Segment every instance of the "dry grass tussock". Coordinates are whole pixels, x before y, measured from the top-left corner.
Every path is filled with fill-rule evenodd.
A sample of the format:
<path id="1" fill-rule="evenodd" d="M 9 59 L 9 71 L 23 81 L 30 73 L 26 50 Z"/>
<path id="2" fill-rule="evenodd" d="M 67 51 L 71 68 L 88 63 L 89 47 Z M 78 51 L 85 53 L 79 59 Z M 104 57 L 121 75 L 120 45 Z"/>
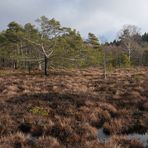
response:
<path id="1" fill-rule="evenodd" d="M 148 69 L 144 68 L 134 69 L 118 69 L 110 74 L 106 80 L 103 79 L 103 72 L 104 71 L 92 68 L 91 69 L 51 70 L 48 77 L 37 74 L 28 75 L 20 71 L 16 71 L 12 73 L 8 70 L 3 70 L 0 75 L 0 147 L 4 148 L 8 148 L 12 147 L 16 148 L 48 148 L 49 146 L 55 148 L 75 147 L 80 148 L 124 148 L 128 147 L 135 148 L 139 148 L 143 146 L 137 141 L 130 140 L 123 134 L 136 133 L 145 133 L 148 129 L 148 75 L 147 77 Z M 105 133 L 110 135 L 108 142 L 103 143 L 99 142 L 97 135 L 97 131 L 102 127 Z"/>

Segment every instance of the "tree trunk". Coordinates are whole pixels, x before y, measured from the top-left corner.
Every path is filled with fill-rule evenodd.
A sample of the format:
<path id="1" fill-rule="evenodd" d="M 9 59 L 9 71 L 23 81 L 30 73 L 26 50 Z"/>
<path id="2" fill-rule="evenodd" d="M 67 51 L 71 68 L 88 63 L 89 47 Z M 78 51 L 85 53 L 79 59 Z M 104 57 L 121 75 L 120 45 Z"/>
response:
<path id="1" fill-rule="evenodd" d="M 103 62 L 104 70 L 104 78 L 106 81 L 107 77 L 107 72 L 106 68 L 107 70 L 106 61 L 106 53 L 104 48 L 104 57 L 103 55 L 104 62 L 103 60 L 104 64 Z"/>
<path id="2" fill-rule="evenodd" d="M 48 73 L 47 71 L 48 65 L 48 59 L 45 55 L 44 58 L 44 65 L 45 63 L 44 68 L 44 73 L 47 77 Z"/>
<path id="3" fill-rule="evenodd" d="M 31 72 L 31 64 L 32 63 L 28 62 L 28 69 L 29 75 Z"/>
<path id="4" fill-rule="evenodd" d="M 129 47 L 128 52 L 129 61 L 131 64 L 131 49 Z"/>
<path id="5" fill-rule="evenodd" d="M 3 57 L 2 60 L 2 67 L 5 67 L 5 61 Z"/>
<path id="6" fill-rule="evenodd" d="M 14 65 L 14 69 L 17 69 L 17 61 L 14 60 L 14 64 L 12 65 Z"/>
<path id="7" fill-rule="evenodd" d="M 39 64 L 38 67 L 39 70 L 42 71 L 42 63 L 41 62 L 37 63 Z"/>

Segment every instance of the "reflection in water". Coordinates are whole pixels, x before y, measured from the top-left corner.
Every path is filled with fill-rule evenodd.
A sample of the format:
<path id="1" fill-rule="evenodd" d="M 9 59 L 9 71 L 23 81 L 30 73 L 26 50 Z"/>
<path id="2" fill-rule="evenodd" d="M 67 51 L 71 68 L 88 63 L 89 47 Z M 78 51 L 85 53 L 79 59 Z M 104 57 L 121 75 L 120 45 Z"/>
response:
<path id="1" fill-rule="evenodd" d="M 142 143 L 144 147 L 148 147 L 148 132 L 144 134 L 139 134 L 133 133 L 135 134 L 131 134 L 125 135 L 129 138 L 127 139 L 133 140 L 131 139 L 136 139 L 136 140 L 140 141 L 141 145 Z M 105 134 L 103 131 L 103 128 L 102 128 L 98 130 L 97 135 L 99 142 L 104 143 L 108 142 L 108 141 L 110 138 L 110 136 Z"/>
<path id="2" fill-rule="evenodd" d="M 107 142 L 110 137 L 111 136 L 107 135 L 103 132 L 103 128 L 102 128 L 98 130 L 97 136 L 99 140 L 99 142 L 103 143 Z"/>
<path id="3" fill-rule="evenodd" d="M 135 134 L 137 133 L 127 135 L 128 138 L 131 139 L 135 139 L 139 141 L 143 144 L 144 147 L 147 147 L 148 145 L 148 132 L 144 134 Z"/>

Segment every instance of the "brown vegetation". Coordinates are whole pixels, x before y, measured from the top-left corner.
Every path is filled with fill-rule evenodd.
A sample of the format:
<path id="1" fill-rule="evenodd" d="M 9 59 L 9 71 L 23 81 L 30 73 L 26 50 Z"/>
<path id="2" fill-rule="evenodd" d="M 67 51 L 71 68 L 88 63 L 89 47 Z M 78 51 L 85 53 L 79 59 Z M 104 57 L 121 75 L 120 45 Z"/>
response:
<path id="1" fill-rule="evenodd" d="M 54 148 L 63 147 L 76 147 L 93 148 L 97 147 L 102 148 L 107 147 L 135 147 L 139 148 L 143 146 L 137 141 L 130 140 L 122 135 L 130 133 L 143 133 L 147 132 L 148 128 L 148 69 L 140 68 L 140 69 L 122 70 L 120 69 L 113 72 L 108 76 L 107 80 L 103 80 L 103 74 L 101 70 L 93 69 L 88 69 L 80 70 L 76 69 L 68 70 L 56 70 L 50 71 L 49 76 L 43 76 L 39 74 L 33 75 L 35 74 L 29 75 L 18 72 L 11 74 L 6 70 L 1 71 L 6 74 L 0 76 L 0 147 L 7 148 L 12 147 L 23 148 L 32 147 L 45 148 L 50 146 Z M 100 143 L 97 136 L 97 131 L 99 128 L 103 128 L 104 132 L 111 137 L 108 143 Z"/>

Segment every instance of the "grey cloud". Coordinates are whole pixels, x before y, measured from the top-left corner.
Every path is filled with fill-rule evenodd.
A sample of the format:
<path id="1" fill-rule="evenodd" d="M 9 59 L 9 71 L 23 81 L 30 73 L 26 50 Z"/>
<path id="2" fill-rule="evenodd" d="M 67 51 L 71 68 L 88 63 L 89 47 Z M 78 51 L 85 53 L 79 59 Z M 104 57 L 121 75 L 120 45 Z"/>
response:
<path id="1" fill-rule="evenodd" d="M 133 24 L 137 25 L 142 28 L 142 32 L 147 31 L 148 29 L 148 8 L 147 10 L 148 1 L 146 0 L 90 0 L 0 0 L 0 29 L 4 29 L 9 22 L 14 20 L 22 24 L 29 22 L 34 22 L 35 19 L 43 15 L 45 15 L 50 18 L 54 17 L 55 18 L 60 21 L 62 25 L 71 27 L 75 28 L 80 31 L 80 32 L 85 38 L 88 32 L 93 32 L 98 36 L 107 35 L 107 38 L 110 39 L 116 37 L 116 32 L 125 24 Z"/>

